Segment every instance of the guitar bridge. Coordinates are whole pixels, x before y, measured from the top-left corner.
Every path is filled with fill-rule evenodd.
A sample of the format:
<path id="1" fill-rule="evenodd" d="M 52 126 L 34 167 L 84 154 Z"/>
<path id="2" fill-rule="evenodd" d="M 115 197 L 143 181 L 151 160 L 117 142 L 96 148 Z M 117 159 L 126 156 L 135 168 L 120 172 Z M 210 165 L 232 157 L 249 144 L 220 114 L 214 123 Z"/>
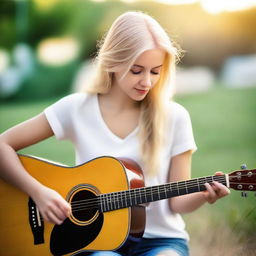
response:
<path id="1" fill-rule="evenodd" d="M 29 221 L 30 225 L 34 240 L 34 243 L 35 245 L 44 243 L 44 222 L 40 213 L 36 205 L 33 200 L 29 197 L 28 205 L 29 215 Z"/>

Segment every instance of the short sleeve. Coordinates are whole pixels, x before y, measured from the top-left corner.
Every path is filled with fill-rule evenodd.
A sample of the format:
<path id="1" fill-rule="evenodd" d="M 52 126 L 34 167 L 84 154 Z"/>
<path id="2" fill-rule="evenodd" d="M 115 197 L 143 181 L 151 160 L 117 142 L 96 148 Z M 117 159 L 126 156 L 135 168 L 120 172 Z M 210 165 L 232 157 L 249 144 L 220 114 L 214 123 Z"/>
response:
<path id="1" fill-rule="evenodd" d="M 72 117 L 74 110 L 74 105 L 77 100 L 78 95 L 76 94 L 71 94 L 61 99 L 55 103 L 51 105 L 44 110 L 44 112 L 49 123 L 52 129 L 54 134 L 58 140 L 62 140 L 67 139 L 70 137 L 70 132 L 72 129 L 73 122 L 72 121 Z"/>
<path id="2" fill-rule="evenodd" d="M 175 113 L 174 123 L 173 130 L 174 128 L 173 135 L 173 142 L 171 151 L 171 155 L 172 157 L 179 154 L 183 153 L 189 150 L 196 151 L 197 147 L 194 138 L 191 120 L 190 116 L 187 110 L 182 106 L 176 103 L 174 103 Z"/>

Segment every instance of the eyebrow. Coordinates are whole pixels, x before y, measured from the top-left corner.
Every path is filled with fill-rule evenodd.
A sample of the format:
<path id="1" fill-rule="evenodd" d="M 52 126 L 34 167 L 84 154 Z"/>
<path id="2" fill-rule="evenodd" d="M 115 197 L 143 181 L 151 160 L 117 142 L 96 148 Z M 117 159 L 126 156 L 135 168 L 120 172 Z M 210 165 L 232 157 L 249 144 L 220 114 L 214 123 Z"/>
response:
<path id="1" fill-rule="evenodd" d="M 135 64 L 132 66 L 141 67 L 139 68 L 144 68 L 144 66 L 139 65 Z M 158 68 L 164 65 L 160 65 L 152 68 L 153 69 Z"/>

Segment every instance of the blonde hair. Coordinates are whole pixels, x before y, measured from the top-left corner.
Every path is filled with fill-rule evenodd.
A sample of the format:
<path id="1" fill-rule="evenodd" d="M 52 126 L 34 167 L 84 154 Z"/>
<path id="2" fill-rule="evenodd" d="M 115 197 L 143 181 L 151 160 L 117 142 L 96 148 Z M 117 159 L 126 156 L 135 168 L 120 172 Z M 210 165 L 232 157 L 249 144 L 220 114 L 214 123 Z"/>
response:
<path id="1" fill-rule="evenodd" d="M 144 169 L 149 173 L 154 174 L 159 168 L 159 155 L 164 141 L 166 113 L 167 111 L 167 104 L 170 99 L 171 95 L 172 82 L 174 77 L 175 69 L 175 63 L 178 56 L 178 51 L 173 45 L 167 34 L 158 22 L 150 16 L 144 13 L 136 11 L 129 11 L 119 16 L 114 22 L 108 32 L 99 44 L 99 50 L 95 60 L 96 68 L 94 77 L 90 86 L 87 91 L 93 93 L 107 93 L 111 87 L 113 80 L 113 74 L 121 69 L 119 67 L 126 67 L 123 77 L 128 73 L 131 67 L 139 56 L 145 51 L 157 48 L 164 50 L 166 55 L 160 74 L 160 78 L 141 103 L 141 111 L 139 123 L 139 136 L 141 148 L 141 155 L 144 165 Z"/>

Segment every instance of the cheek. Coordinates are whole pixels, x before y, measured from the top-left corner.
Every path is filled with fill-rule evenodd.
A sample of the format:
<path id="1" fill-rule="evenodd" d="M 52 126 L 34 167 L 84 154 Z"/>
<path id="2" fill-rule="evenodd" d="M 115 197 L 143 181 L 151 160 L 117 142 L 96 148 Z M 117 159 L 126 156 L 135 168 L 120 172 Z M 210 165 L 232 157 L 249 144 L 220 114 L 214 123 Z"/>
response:
<path id="1" fill-rule="evenodd" d="M 160 77 L 161 76 L 155 76 L 152 78 L 152 82 L 153 86 L 159 81 Z"/>
<path id="2" fill-rule="evenodd" d="M 133 74 L 129 74 L 123 79 L 125 80 L 125 84 L 130 87 L 131 87 L 139 82 L 140 78 L 139 76 L 131 75 Z"/>

